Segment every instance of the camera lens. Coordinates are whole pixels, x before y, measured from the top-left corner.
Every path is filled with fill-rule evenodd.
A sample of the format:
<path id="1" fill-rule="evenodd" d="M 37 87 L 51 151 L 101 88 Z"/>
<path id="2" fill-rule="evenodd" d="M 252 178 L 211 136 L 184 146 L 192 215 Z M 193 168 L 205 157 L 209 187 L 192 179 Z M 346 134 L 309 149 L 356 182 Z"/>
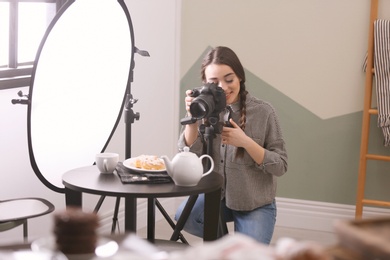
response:
<path id="1" fill-rule="evenodd" d="M 193 117 L 200 118 L 204 118 L 207 113 L 207 108 L 204 106 L 203 102 L 192 102 L 190 106 L 190 112 Z"/>
<path id="2" fill-rule="evenodd" d="M 213 96 L 211 95 L 203 95 L 201 94 L 193 100 L 190 106 L 190 112 L 193 117 L 200 119 L 207 117 L 214 111 L 214 103 Z"/>

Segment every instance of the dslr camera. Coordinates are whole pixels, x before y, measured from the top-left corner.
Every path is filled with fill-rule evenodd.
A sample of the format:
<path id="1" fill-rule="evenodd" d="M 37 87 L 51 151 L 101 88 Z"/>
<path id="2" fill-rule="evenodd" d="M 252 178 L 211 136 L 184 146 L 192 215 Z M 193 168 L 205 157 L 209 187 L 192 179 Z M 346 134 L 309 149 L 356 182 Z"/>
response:
<path id="1" fill-rule="evenodd" d="M 224 92 L 222 88 L 213 83 L 208 83 L 203 86 L 199 88 L 193 89 L 191 97 L 195 97 L 192 102 L 190 106 L 190 112 L 192 116 L 197 119 L 207 118 L 214 117 L 218 117 L 221 112 L 225 109 L 226 105 L 226 97 Z"/>
<path id="2" fill-rule="evenodd" d="M 191 96 L 195 97 L 191 103 L 190 108 L 191 118 L 185 118 L 180 121 L 182 125 L 193 123 L 201 119 L 206 119 L 212 125 L 217 125 L 219 120 L 219 114 L 225 109 L 226 105 L 226 97 L 223 89 L 214 83 L 208 83 L 201 87 L 193 89 Z"/>

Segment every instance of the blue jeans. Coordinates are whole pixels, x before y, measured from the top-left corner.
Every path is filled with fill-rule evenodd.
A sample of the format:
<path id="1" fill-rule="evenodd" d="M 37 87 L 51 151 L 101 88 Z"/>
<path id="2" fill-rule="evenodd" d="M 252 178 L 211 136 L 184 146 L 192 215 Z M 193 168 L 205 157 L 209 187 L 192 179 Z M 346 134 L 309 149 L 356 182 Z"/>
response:
<path id="1" fill-rule="evenodd" d="M 277 210 L 275 201 L 272 203 L 255 209 L 251 211 L 240 211 L 232 210 L 226 207 L 225 200 L 221 200 L 221 211 L 226 222 L 234 222 L 234 231 L 251 237 L 264 244 L 270 244 L 273 235 L 276 219 Z M 189 233 L 199 237 L 203 237 L 204 215 L 204 194 L 200 194 L 184 226 L 184 230 Z M 178 220 L 183 210 L 187 200 L 185 200 L 180 205 L 175 215 L 175 220 Z"/>

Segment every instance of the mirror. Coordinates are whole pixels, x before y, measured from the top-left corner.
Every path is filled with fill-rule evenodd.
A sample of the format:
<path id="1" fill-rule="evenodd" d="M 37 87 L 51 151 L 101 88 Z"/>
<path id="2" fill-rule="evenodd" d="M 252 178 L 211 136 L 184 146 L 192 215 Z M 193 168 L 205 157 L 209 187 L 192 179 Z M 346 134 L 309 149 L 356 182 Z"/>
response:
<path id="1" fill-rule="evenodd" d="M 69 0 L 59 11 L 47 31 L 38 50 L 34 66 L 29 94 L 30 102 L 28 109 L 28 140 L 31 165 L 39 178 L 47 187 L 58 192 L 64 192 L 62 181 L 62 174 L 71 169 L 94 164 L 95 154 L 104 151 L 120 120 L 127 90 L 130 88 L 130 79 L 134 50 L 132 25 L 127 8 L 122 0 Z"/>

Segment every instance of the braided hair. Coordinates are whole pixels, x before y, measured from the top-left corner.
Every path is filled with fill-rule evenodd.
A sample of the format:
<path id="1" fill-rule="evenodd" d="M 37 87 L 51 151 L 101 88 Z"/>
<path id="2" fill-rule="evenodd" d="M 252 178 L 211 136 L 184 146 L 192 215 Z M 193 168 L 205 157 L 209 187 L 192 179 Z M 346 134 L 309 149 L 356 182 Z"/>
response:
<path id="1" fill-rule="evenodd" d="M 245 86 L 245 72 L 243 67 L 237 55 L 230 48 L 222 46 L 218 46 L 210 50 L 206 55 L 203 60 L 201 67 L 201 77 L 203 82 L 207 83 L 205 72 L 206 67 L 211 64 L 215 64 L 226 65 L 232 68 L 234 72 L 240 80 L 240 89 L 239 93 L 240 105 L 240 117 L 239 124 L 240 128 L 244 131 L 246 122 L 246 98 L 248 93 Z M 236 157 L 242 157 L 244 153 L 244 149 L 240 146 L 237 150 Z"/>

